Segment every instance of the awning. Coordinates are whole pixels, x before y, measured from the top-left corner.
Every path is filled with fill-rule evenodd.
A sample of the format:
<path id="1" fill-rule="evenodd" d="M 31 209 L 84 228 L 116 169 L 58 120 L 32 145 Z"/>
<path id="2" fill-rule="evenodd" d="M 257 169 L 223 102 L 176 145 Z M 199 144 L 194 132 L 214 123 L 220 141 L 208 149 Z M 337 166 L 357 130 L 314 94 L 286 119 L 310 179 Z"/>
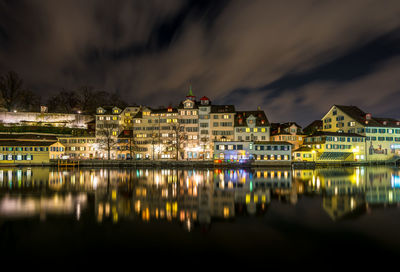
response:
<path id="1" fill-rule="evenodd" d="M 352 155 L 352 153 L 350 152 L 323 152 L 319 158 L 317 159 L 320 161 L 343 161 L 347 159 L 348 157 Z"/>

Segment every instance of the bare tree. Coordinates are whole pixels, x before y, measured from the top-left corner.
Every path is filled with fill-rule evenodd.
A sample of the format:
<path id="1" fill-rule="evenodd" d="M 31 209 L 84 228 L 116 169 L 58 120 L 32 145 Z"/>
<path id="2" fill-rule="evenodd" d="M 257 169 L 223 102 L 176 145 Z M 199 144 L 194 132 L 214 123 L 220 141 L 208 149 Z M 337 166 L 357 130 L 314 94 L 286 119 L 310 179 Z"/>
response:
<path id="1" fill-rule="evenodd" d="M 40 103 L 41 99 L 40 96 L 36 95 L 36 94 L 29 90 L 24 90 L 20 92 L 18 104 L 19 104 L 19 109 L 25 111 L 38 111 L 40 107 Z"/>
<path id="2" fill-rule="evenodd" d="M 131 158 L 134 158 L 135 153 L 138 149 L 138 147 L 135 134 L 134 134 L 133 130 L 131 130 L 130 137 L 128 139 L 128 143 L 129 153 Z"/>
<path id="3" fill-rule="evenodd" d="M 83 86 L 78 89 L 79 96 L 78 98 L 78 102 L 80 110 L 84 113 L 94 113 L 97 106 L 96 103 L 96 97 L 92 87 L 90 86 Z"/>
<path id="4" fill-rule="evenodd" d="M 170 128 L 172 133 L 171 138 L 170 145 L 175 152 L 175 159 L 179 161 L 179 154 L 182 159 L 184 158 L 184 143 L 187 142 L 187 135 L 185 132 L 185 127 L 181 124 L 179 122 L 175 123 L 171 123 Z"/>
<path id="5" fill-rule="evenodd" d="M 98 142 L 100 149 L 107 151 L 107 159 L 110 159 L 111 151 L 115 149 L 117 145 L 117 141 L 115 136 L 113 134 L 113 129 L 111 128 L 104 128 L 99 130 L 98 131 Z"/>
<path id="6" fill-rule="evenodd" d="M 61 109 L 66 113 L 73 113 L 73 110 L 78 107 L 79 103 L 79 99 L 75 91 L 68 91 L 64 89 L 63 89 L 59 95 L 59 101 Z"/>
<path id="7" fill-rule="evenodd" d="M 202 137 L 201 136 L 200 140 L 203 152 L 203 160 L 205 160 L 205 156 L 207 147 L 207 145 L 209 142 L 209 138 L 206 136 Z"/>
<path id="8" fill-rule="evenodd" d="M 12 71 L 9 71 L 8 73 L 0 77 L 0 90 L 3 100 L 4 106 L 8 111 L 12 111 L 17 104 L 20 97 L 21 92 L 23 91 L 22 87 L 23 83 L 22 79 L 19 78 L 18 74 Z"/>
<path id="9" fill-rule="evenodd" d="M 152 147 L 152 158 L 154 161 L 155 157 L 155 150 L 157 146 L 158 144 L 159 146 L 160 141 L 159 137 L 161 136 L 158 133 L 154 132 L 153 131 L 150 135 L 150 143 Z"/>

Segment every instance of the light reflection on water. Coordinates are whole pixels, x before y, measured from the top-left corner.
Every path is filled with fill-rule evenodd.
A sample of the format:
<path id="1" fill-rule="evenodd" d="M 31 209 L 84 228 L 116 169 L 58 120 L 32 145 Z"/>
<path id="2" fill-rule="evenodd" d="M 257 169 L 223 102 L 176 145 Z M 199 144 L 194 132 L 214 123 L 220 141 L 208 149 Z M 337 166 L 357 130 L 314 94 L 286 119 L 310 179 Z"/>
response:
<path id="1" fill-rule="evenodd" d="M 385 253 L 386 258 L 400 256 L 400 239 L 398 232 L 400 225 L 400 172 L 398 168 L 378 167 L 357 167 L 308 170 L 274 169 L 236 170 L 214 169 L 90 169 L 86 168 L 62 170 L 47 168 L 0 168 L 0 252 L 13 256 L 87 256 L 88 252 L 121 256 L 138 250 L 138 256 L 157 256 L 205 254 L 245 257 L 268 256 L 274 260 L 303 260 L 312 255 L 316 259 L 325 260 L 325 256 L 340 253 L 344 256 L 352 256 L 357 252 L 367 252 L 373 255 Z"/>
<path id="2" fill-rule="evenodd" d="M 144 221 L 163 220 L 181 222 L 189 232 L 197 224 L 208 225 L 214 220 L 231 220 L 238 216 L 265 215 L 272 200 L 294 206 L 304 196 L 319 196 L 321 204 L 326 214 L 334 221 L 369 212 L 373 206 L 396 206 L 400 201 L 400 172 L 398 168 L 376 167 L 357 167 L 355 168 L 337 168 L 309 170 L 274 169 L 234 170 L 214 169 L 183 170 L 175 169 L 86 169 L 62 170 L 47 168 L 13 168 L 0 170 L 0 217 L 4 220 L 37 216 L 44 221 L 47 215 L 70 215 L 79 220 L 84 216 L 93 216 L 97 222 L 110 221 L 116 223 L 120 220 L 140 220 Z"/>

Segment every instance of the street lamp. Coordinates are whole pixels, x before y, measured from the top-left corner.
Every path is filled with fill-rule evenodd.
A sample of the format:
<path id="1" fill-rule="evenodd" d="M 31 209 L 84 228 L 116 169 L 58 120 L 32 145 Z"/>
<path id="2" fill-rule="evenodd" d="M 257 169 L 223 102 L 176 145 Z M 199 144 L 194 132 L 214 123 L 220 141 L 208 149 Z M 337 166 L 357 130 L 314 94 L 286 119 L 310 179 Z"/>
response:
<path id="1" fill-rule="evenodd" d="M 313 163 L 314 162 L 315 164 L 315 155 L 316 151 L 314 150 L 312 150 Z"/>

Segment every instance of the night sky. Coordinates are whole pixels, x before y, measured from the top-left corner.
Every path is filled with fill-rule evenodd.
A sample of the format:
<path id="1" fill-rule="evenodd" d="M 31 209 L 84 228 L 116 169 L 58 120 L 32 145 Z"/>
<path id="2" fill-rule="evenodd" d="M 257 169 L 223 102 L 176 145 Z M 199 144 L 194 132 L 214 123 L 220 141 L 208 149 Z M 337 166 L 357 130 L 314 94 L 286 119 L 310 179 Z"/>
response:
<path id="1" fill-rule="evenodd" d="M 98 90 L 117 91 L 131 104 L 144 104 L 152 106 L 178 104 L 185 96 L 190 84 L 198 97 L 206 95 L 215 103 L 232 103 L 240 110 L 251 110 L 261 105 L 271 122 L 295 121 L 302 125 L 321 118 L 333 104 L 355 105 L 376 116 L 400 118 L 400 1 L 370 0 L 349 1 L 310 1 L 306 0 L 290 1 L 244 0 L 228 1 L 139 0 L 135 1 L 86 0 L 42 0 L 36 1 L 0 0 L 0 73 L 13 70 L 23 78 L 26 87 L 46 98 L 64 88 L 75 89 L 83 85 L 90 85 Z"/>

